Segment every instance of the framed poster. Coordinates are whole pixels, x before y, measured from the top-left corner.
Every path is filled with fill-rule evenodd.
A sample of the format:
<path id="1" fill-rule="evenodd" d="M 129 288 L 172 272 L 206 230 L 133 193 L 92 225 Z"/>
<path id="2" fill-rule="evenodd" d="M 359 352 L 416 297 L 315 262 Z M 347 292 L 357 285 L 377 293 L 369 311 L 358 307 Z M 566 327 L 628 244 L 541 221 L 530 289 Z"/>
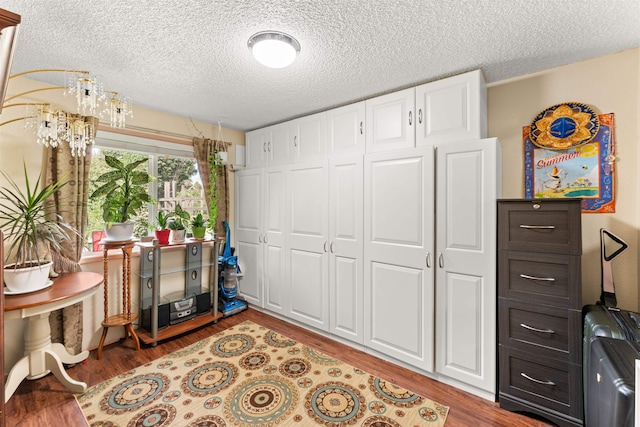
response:
<path id="1" fill-rule="evenodd" d="M 523 127 L 525 198 L 582 198 L 582 213 L 615 213 L 615 173 L 614 113 L 598 115 L 600 125 L 596 135 L 590 142 L 563 150 L 552 150 L 535 146 L 530 137 L 531 126 Z"/>

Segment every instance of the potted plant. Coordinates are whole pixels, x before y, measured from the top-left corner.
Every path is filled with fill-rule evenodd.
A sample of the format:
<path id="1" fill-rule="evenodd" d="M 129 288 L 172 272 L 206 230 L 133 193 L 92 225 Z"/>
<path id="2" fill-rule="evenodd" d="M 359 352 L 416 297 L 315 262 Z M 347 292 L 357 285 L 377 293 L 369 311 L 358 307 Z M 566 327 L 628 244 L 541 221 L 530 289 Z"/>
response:
<path id="1" fill-rule="evenodd" d="M 182 209 L 181 205 L 178 203 L 175 208 L 173 212 L 173 219 L 168 223 L 168 227 L 171 231 L 171 241 L 176 242 L 182 242 L 185 240 L 186 228 L 184 223 L 190 221 L 190 214 Z"/>
<path id="2" fill-rule="evenodd" d="M 132 239 L 134 222 L 130 219 L 137 214 L 141 208 L 145 207 L 147 203 L 154 203 L 153 199 L 147 192 L 147 186 L 154 178 L 145 171 L 138 168 L 148 160 L 143 159 L 126 163 L 111 155 L 105 155 L 105 162 L 111 169 L 99 176 L 96 181 L 103 184 L 91 194 L 91 198 L 103 197 L 102 209 L 107 239 L 114 241 L 126 241 Z"/>
<path id="3" fill-rule="evenodd" d="M 169 220 L 173 217 L 171 212 L 164 212 L 160 210 L 157 215 L 157 224 L 156 229 L 154 232 L 159 244 L 168 244 L 169 242 L 170 229 L 168 227 Z"/>
<path id="4" fill-rule="evenodd" d="M 21 190 L 20 186 L 6 173 L 1 172 L 8 184 L 0 189 L 0 228 L 6 231 L 5 240 L 10 242 L 5 261 L 4 277 L 8 290 L 13 293 L 27 293 L 47 287 L 52 261 L 44 254 L 49 253 L 61 253 L 64 245 L 72 243 L 72 238 L 78 235 L 78 231 L 63 220 L 59 214 L 48 215 L 45 211 L 46 201 L 68 182 L 63 178 L 51 184 L 41 186 L 41 174 L 33 186 L 30 181 L 25 164 L 24 166 L 25 191 Z M 12 264 L 5 264 L 11 260 Z"/>
<path id="5" fill-rule="evenodd" d="M 206 232 L 206 222 L 204 218 L 201 213 L 199 213 L 192 218 L 190 224 L 193 236 L 196 239 L 204 239 Z"/>

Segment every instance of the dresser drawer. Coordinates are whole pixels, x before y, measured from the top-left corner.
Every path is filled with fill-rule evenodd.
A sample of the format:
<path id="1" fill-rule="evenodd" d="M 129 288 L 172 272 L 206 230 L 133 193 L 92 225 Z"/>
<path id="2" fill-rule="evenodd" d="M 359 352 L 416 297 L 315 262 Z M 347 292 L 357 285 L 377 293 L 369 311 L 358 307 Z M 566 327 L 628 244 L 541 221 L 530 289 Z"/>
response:
<path id="1" fill-rule="evenodd" d="M 582 372 L 581 365 L 569 363 L 500 345 L 500 360 L 501 366 L 500 393 L 516 397 L 552 410 L 581 419 L 582 415 L 583 400 L 582 387 Z"/>
<path id="2" fill-rule="evenodd" d="M 499 251 L 498 258 L 499 267 L 498 280 L 498 294 L 502 297 L 524 300 L 533 303 L 538 303 L 568 308 L 581 309 L 581 286 L 579 282 L 581 275 L 581 257 L 579 256 L 516 251 Z"/>
<path id="3" fill-rule="evenodd" d="M 519 348 L 532 353 L 544 355 L 574 363 L 581 363 L 581 311 L 528 303 L 526 302 L 499 298 L 499 339 L 501 344 L 515 348 Z"/>
<path id="4" fill-rule="evenodd" d="M 524 201 L 498 201 L 499 236 L 499 248 L 513 250 L 536 251 L 551 253 L 570 254 L 577 255 L 581 254 L 581 242 L 580 199 L 571 200 L 561 199 L 542 200 L 536 199 Z"/>

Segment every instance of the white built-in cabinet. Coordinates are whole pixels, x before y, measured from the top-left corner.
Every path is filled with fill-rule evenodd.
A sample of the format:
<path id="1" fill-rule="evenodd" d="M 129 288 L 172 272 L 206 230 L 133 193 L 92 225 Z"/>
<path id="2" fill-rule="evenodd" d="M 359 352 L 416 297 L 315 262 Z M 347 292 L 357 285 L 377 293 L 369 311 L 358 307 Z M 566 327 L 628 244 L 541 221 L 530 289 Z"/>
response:
<path id="1" fill-rule="evenodd" d="M 240 262 L 243 274 L 241 294 L 251 304 L 264 307 L 281 314 L 286 314 L 288 293 L 286 289 L 285 270 L 285 192 L 286 166 L 275 166 L 270 168 L 245 170 L 236 174 L 236 202 L 238 207 L 248 207 L 244 209 L 236 209 L 236 252 L 241 255 Z"/>
<path id="2" fill-rule="evenodd" d="M 434 277 L 433 273 L 434 217 L 434 152 L 432 148 L 423 147 L 367 155 L 365 161 L 365 240 L 364 251 L 365 261 L 364 281 L 365 345 L 380 352 L 427 371 L 433 371 L 434 359 Z"/>
<path id="3" fill-rule="evenodd" d="M 497 139 L 486 139 L 486 90 L 481 72 L 476 71 L 388 94 L 246 133 L 247 169 L 236 172 L 236 246 L 243 272 L 240 293 L 249 303 L 342 338 L 456 384 L 465 384 L 489 397 L 495 390 L 495 203 L 500 187 L 500 147 Z"/>
<path id="4" fill-rule="evenodd" d="M 486 86 L 481 71 L 474 71 L 421 85 L 415 88 L 416 133 L 416 146 L 441 143 L 486 138 L 487 132 Z"/>
<path id="5" fill-rule="evenodd" d="M 434 227 L 436 231 L 434 258 L 435 278 L 436 372 L 491 393 L 495 392 L 496 376 L 496 267 L 495 263 L 497 226 L 496 199 L 501 195 L 501 151 L 498 139 L 491 138 L 480 140 L 467 140 L 436 145 L 435 205 L 436 211 Z"/>

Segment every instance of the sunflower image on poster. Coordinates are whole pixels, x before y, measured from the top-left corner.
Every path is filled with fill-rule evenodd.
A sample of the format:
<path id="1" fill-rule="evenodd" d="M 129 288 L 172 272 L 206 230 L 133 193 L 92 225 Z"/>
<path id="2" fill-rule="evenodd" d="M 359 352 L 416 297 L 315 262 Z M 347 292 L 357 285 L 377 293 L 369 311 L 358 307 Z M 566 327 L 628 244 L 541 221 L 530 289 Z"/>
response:
<path id="1" fill-rule="evenodd" d="M 591 123 L 584 116 L 584 105 L 580 110 L 582 122 L 576 119 L 574 123 L 565 119 L 579 117 L 576 112 L 575 116 L 567 115 L 566 110 L 561 117 L 555 116 L 556 108 L 549 114 L 549 109 L 539 115 L 531 126 L 523 126 L 525 198 L 582 198 L 582 212 L 593 213 L 615 213 L 614 191 L 613 114 L 592 115 Z M 567 144 L 568 137 L 563 139 L 553 136 L 562 133 L 569 136 L 576 135 L 581 128 L 583 132 L 579 140 Z M 591 136 L 584 130 L 591 130 Z M 558 146 L 570 148 L 557 149 Z M 589 125 L 597 122 L 597 126 Z"/>

